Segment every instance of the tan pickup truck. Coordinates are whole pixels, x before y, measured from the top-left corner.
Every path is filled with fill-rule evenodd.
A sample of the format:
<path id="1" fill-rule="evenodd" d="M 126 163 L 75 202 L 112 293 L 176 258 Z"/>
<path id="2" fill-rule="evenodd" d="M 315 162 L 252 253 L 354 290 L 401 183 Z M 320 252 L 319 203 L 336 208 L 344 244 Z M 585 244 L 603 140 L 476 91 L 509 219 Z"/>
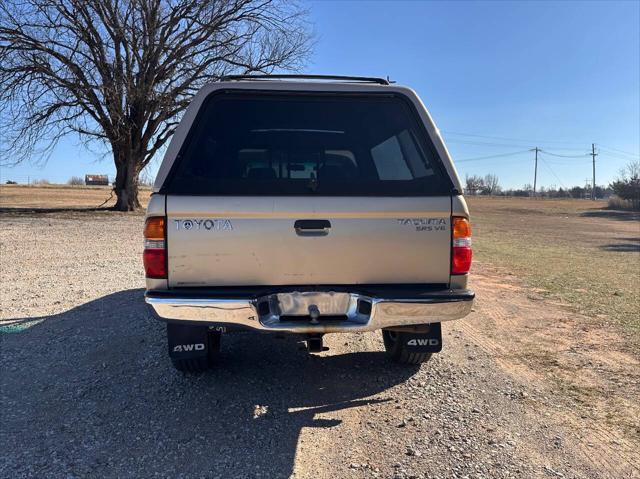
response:
<path id="1" fill-rule="evenodd" d="M 374 78 L 283 75 L 230 77 L 204 87 L 194 98 L 175 133 L 157 176 L 146 216 L 144 262 L 147 286 L 145 298 L 156 317 L 167 322 L 169 355 L 176 369 L 195 372 L 211 367 L 219 350 L 221 334 L 241 329 L 298 334 L 311 352 L 321 351 L 323 334 L 382 330 L 387 355 L 395 361 L 412 364 L 424 362 L 442 348 L 441 322 L 461 318 L 470 312 L 475 294 L 466 287 L 471 261 L 471 227 L 460 181 L 438 130 L 414 90 Z"/>

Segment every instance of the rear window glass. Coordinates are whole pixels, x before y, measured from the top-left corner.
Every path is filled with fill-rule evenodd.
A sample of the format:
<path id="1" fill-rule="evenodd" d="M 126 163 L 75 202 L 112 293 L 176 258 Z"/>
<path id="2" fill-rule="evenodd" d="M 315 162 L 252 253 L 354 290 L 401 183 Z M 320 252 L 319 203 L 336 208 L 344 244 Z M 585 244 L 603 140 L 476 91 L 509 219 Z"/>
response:
<path id="1" fill-rule="evenodd" d="M 188 195 L 250 195 L 399 196 L 432 196 L 449 194 L 452 187 L 428 138 L 406 101 L 398 96 L 228 93 L 219 93 L 211 96 L 202 107 L 163 189 L 166 193 Z"/>

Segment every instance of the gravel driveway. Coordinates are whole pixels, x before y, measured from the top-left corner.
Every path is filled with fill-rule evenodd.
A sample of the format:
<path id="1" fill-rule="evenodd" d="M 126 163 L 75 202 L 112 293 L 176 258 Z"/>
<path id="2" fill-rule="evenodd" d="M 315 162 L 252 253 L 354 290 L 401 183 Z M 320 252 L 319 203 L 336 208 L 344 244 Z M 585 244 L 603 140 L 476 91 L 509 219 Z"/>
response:
<path id="1" fill-rule="evenodd" d="M 397 366 L 386 362 L 379 334 L 330 335 L 325 339 L 330 351 L 314 356 L 301 351 L 294 339 L 248 333 L 224 336 L 220 367 L 202 376 L 186 376 L 173 370 L 167 357 L 164 326 L 150 318 L 143 303 L 141 216 L 106 213 L 72 213 L 43 215 L 3 214 L 1 234 L 1 358 L 0 477 L 305 477 L 322 478 L 351 477 L 499 478 L 514 477 L 638 477 L 638 456 L 632 450 L 611 461 L 600 457 L 599 443 L 591 453 L 579 434 L 553 419 L 554 398 L 546 396 L 546 390 L 506 372 L 465 326 L 465 321 L 481 321 L 482 311 L 463 321 L 444 325 L 445 350 L 422 368 Z"/>

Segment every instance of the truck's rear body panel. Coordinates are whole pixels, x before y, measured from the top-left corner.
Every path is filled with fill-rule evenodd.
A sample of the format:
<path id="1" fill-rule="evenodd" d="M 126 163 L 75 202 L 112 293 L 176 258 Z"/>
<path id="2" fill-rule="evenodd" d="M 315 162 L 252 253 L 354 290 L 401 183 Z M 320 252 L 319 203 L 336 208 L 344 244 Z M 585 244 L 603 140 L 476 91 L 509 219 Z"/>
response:
<path id="1" fill-rule="evenodd" d="M 449 197 L 408 198 L 250 197 L 215 197 L 171 196 L 167 198 L 168 281 L 170 287 L 199 286 L 364 284 L 392 284 L 396 283 L 447 284 L 449 280 L 451 234 L 450 230 L 451 202 Z M 305 225 L 327 227 L 306 229 Z M 327 222 L 314 224 L 314 219 Z"/>
<path id="2" fill-rule="evenodd" d="M 412 102 L 400 94 L 249 91 L 221 90 L 205 99 L 161 190 L 166 196 L 168 269 L 168 287 L 353 284 L 448 284 L 450 271 L 452 183 Z"/>

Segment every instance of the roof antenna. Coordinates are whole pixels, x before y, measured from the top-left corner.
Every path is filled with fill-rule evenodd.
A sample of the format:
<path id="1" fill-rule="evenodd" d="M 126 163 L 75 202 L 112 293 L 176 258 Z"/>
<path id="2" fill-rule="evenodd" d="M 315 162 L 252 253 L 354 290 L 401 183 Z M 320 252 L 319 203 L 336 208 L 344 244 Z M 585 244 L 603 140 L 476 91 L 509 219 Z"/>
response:
<path id="1" fill-rule="evenodd" d="M 388 74 L 386 77 L 387 82 L 390 84 L 395 84 L 396 82 L 397 81 L 392 81 L 389 76 Z"/>

